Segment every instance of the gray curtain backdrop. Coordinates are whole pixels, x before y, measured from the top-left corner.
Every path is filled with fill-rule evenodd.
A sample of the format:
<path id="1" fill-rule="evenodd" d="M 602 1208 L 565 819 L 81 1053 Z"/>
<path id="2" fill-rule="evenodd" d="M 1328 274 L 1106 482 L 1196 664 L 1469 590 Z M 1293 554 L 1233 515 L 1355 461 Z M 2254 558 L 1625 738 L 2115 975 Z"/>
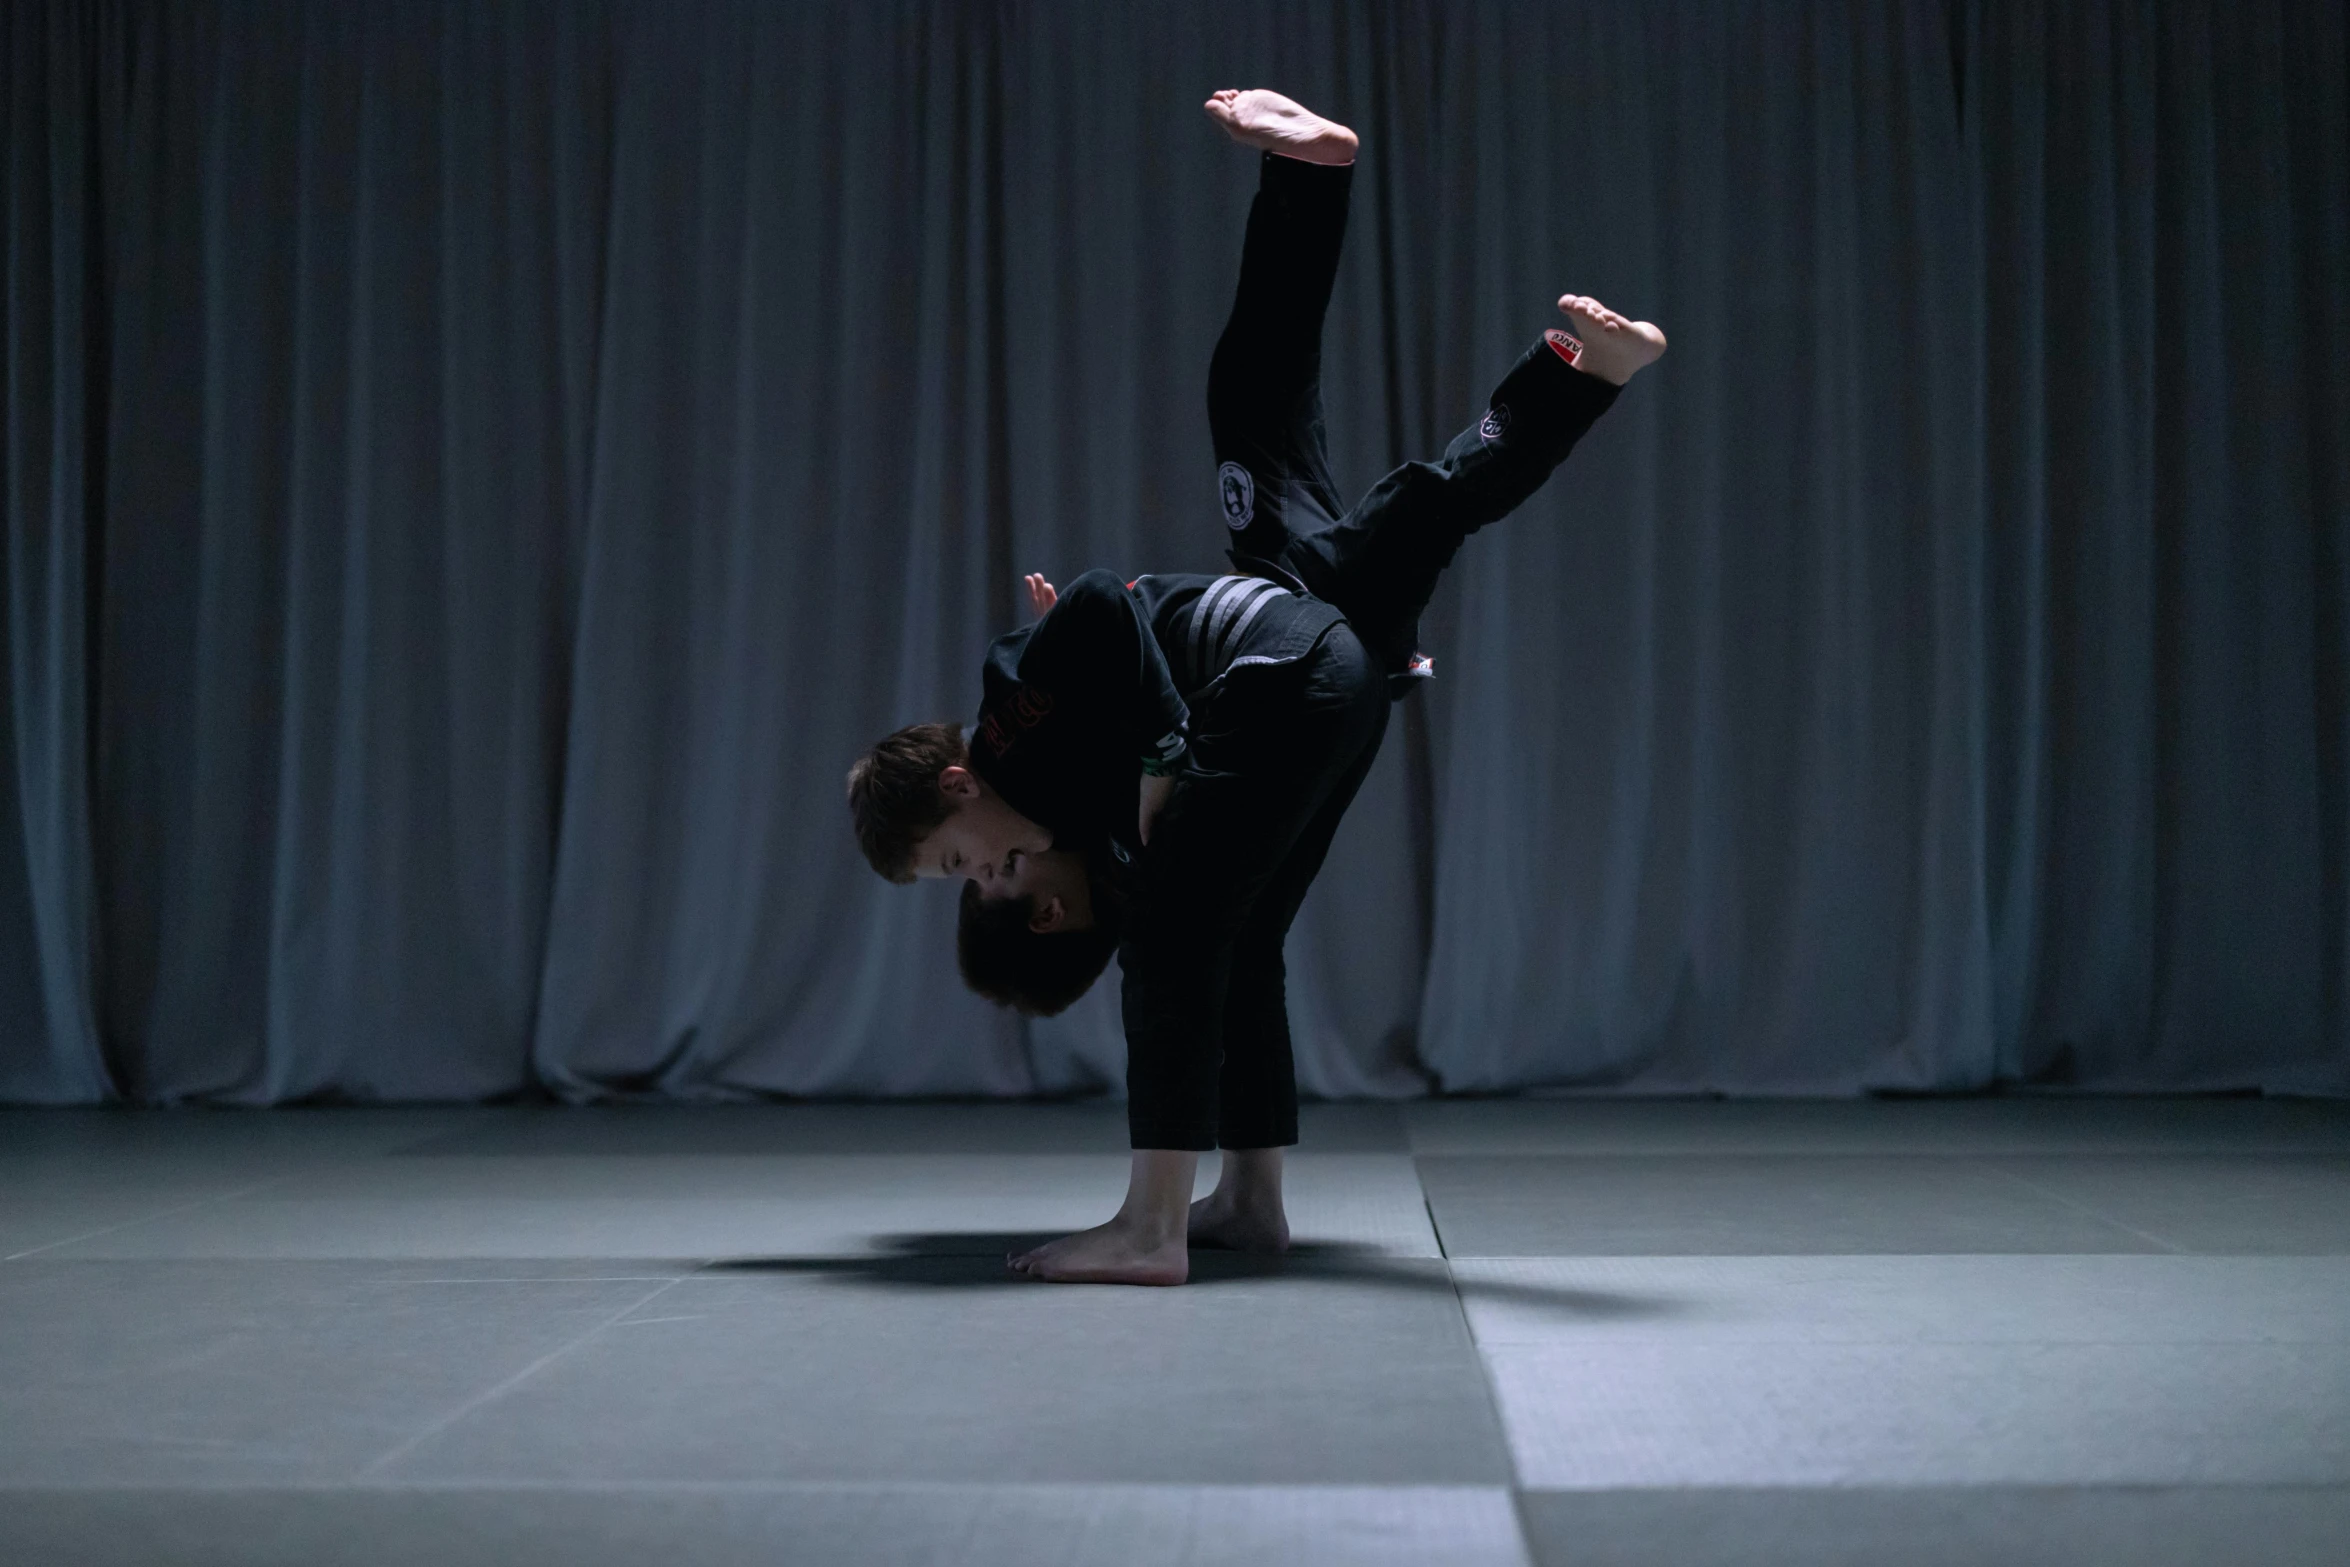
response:
<path id="1" fill-rule="evenodd" d="M 1115 1087 L 1123 1066 L 1111 985 L 1056 1022 L 1026 1027 L 965 997 L 951 973 L 952 893 L 882 885 L 854 855 L 838 790 L 855 751 L 901 721 L 969 714 L 983 643 L 1012 621 L 1017 573 L 1211 568 L 1222 543 L 1201 395 L 1255 170 L 1198 112 L 1213 87 L 1271 83 L 1352 121 L 1367 141 L 1326 359 L 1333 457 L 1350 486 L 1440 445 L 1569 288 L 1663 323 L 1674 342 L 1537 501 L 1467 549 L 1425 627 L 1440 679 L 1408 704 L 1290 944 L 1301 1081 L 1327 1096 L 1571 1086 L 1782 1094 L 1995 1085 L 2350 1091 L 2350 65 L 2340 4 L 1260 3 L 26 3 L 5 8 L 5 679 L 0 692 L 0 1099 L 27 1102 L 881 1094 L 1015 1094 Z"/>

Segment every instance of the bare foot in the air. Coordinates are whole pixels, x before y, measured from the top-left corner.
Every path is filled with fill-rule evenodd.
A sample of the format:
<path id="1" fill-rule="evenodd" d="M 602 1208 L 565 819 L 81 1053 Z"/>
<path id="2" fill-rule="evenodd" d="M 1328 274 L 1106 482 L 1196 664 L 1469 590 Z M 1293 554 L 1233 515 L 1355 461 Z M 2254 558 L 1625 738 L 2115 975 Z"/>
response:
<path id="1" fill-rule="evenodd" d="M 1148 1234 L 1121 1215 L 1108 1223 L 1060 1239 L 1006 1260 L 1013 1271 L 1041 1281 L 1113 1283 L 1170 1286 L 1187 1282 L 1189 1262 L 1185 1238 L 1180 1232 L 1168 1238 Z"/>
<path id="2" fill-rule="evenodd" d="M 1629 320 L 1587 296 L 1563 295 L 1557 306 L 1574 324 L 1576 335 L 1581 338 L 1581 351 L 1572 363 L 1579 369 L 1621 387 L 1632 375 L 1664 354 L 1667 344 L 1664 333 L 1651 323 Z"/>
<path id="3" fill-rule="evenodd" d="M 1267 1203 L 1240 1200 L 1221 1189 L 1191 1204 L 1189 1223 L 1190 1245 L 1199 1248 L 1223 1249 L 1246 1253 L 1277 1254 L 1287 1251 L 1291 1236 L 1278 1196 Z"/>
<path id="4" fill-rule="evenodd" d="M 1360 140 L 1350 128 L 1317 116 L 1289 98 L 1266 89 L 1224 89 L 1213 94 L 1203 107 L 1233 139 L 1247 145 L 1315 164 L 1342 165 L 1354 162 Z"/>

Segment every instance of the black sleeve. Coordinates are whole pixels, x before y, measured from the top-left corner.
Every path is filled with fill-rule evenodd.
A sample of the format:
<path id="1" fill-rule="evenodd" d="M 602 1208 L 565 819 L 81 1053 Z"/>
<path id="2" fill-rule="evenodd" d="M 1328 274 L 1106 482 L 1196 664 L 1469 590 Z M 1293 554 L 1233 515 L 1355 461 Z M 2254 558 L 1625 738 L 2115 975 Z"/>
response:
<path id="1" fill-rule="evenodd" d="M 1054 608 L 1033 627 L 1019 658 L 1017 674 L 1022 683 L 1052 694 L 1056 704 L 1073 703 L 1090 720 L 1104 723 L 1116 743 L 1131 750 L 1145 772 L 1157 774 L 1178 769 L 1186 754 L 1189 716 L 1161 650 L 1132 594 L 1110 572 L 1093 570 L 1064 587 Z"/>
<path id="2" fill-rule="evenodd" d="M 1531 494 L 1566 457 L 1578 440 L 1614 402 L 1622 389 L 1573 367 L 1580 343 L 1564 330 L 1552 329 L 1523 353 L 1491 394 L 1485 413 L 1447 449 L 1447 462 L 1455 465 L 1476 453 L 1504 475 L 1498 487 L 1509 495 L 1502 514 Z"/>

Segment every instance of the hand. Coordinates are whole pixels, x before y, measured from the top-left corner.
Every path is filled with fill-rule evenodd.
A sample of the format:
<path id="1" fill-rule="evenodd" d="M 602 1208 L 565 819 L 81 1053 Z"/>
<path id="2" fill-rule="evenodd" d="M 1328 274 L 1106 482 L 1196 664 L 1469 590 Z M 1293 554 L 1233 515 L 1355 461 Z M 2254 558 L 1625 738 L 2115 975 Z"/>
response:
<path id="1" fill-rule="evenodd" d="M 1172 794 L 1176 780 L 1172 775 L 1154 776 L 1147 774 L 1141 777 L 1138 823 L 1138 833 L 1144 845 L 1148 846 L 1154 821 Z"/>
<path id="2" fill-rule="evenodd" d="M 1033 613 L 1040 618 L 1051 610 L 1057 602 L 1057 589 L 1039 573 L 1025 575 L 1024 581 Z"/>

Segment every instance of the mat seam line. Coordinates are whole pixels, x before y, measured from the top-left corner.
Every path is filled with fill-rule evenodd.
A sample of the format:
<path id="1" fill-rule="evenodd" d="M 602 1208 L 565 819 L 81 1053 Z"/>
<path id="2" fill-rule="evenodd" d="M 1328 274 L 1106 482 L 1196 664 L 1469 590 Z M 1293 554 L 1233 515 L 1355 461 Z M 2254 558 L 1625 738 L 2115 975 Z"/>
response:
<path id="1" fill-rule="evenodd" d="M 238 1189 L 201 1198 L 7 1255 L 0 1263 L 26 1259 L 60 1247 L 73 1245 L 137 1226 L 193 1211 L 203 1207 L 233 1201 L 292 1178 L 289 1174 L 269 1178 Z"/>
<path id="2" fill-rule="evenodd" d="M 366 1480 L 474 1412 L 482 1408 L 632 1315 L 693 1274 L 685 1274 L 668 1280 L 565 1343 L 543 1355 L 378 1456 L 356 1472 L 355 1479 Z"/>

